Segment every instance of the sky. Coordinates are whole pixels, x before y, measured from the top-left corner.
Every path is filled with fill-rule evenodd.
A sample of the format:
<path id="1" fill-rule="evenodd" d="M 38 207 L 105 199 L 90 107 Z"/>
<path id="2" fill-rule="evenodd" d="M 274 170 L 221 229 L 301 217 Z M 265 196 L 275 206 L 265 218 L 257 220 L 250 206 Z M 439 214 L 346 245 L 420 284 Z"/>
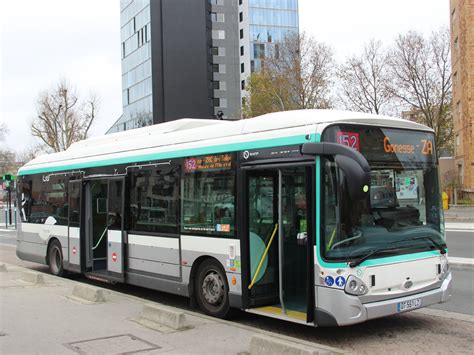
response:
<path id="1" fill-rule="evenodd" d="M 2 2 L 0 9 L 0 121 L 7 124 L 9 133 L 3 146 L 20 153 L 38 141 L 31 136 L 29 126 L 35 115 L 36 100 L 40 92 L 52 88 L 62 78 L 67 78 L 76 89 L 81 97 L 87 97 L 90 92 L 97 94 L 101 101 L 99 113 L 91 131 L 91 136 L 102 135 L 114 123 L 121 113 L 120 20 L 119 0 L 24 0 Z M 358 53 L 364 44 L 374 38 L 389 46 L 399 33 L 416 30 L 428 36 L 431 32 L 449 24 L 449 0 L 331 0 L 299 0 L 300 28 L 332 47 L 337 61 L 343 61 L 347 56 Z"/>

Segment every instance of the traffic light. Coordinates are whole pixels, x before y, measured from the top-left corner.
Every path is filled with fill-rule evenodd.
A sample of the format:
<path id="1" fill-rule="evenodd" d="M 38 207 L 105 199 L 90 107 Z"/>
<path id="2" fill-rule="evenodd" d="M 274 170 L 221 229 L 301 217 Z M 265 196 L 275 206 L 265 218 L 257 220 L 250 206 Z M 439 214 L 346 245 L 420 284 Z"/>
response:
<path id="1" fill-rule="evenodd" d="M 5 181 L 11 181 L 13 180 L 13 176 L 10 174 L 6 174 L 2 176 L 4 182 Z"/>

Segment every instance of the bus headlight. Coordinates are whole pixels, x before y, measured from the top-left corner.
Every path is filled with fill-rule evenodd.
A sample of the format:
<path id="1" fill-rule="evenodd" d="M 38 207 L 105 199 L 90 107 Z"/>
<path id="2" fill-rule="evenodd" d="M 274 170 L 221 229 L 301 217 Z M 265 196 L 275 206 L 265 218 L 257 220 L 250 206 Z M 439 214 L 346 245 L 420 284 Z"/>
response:
<path id="1" fill-rule="evenodd" d="M 348 277 L 345 288 L 345 292 L 352 295 L 358 295 L 356 296 L 364 295 L 368 293 L 368 287 L 362 280 L 352 275 Z"/>

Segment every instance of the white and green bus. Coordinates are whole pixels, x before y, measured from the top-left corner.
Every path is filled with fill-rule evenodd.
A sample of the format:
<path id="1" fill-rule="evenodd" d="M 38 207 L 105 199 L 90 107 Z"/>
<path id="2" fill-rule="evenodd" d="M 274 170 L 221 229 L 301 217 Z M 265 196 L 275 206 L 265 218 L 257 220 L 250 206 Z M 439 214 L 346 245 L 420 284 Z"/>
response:
<path id="1" fill-rule="evenodd" d="M 190 297 L 206 314 L 224 318 L 232 308 L 315 326 L 347 325 L 447 301 L 451 295 L 451 274 L 449 270 L 433 131 L 427 127 L 405 120 L 361 113 L 326 110 L 305 110 L 274 113 L 251 119 L 231 122 L 215 120 L 185 119 L 85 140 L 74 144 L 66 151 L 38 157 L 20 168 L 18 182 L 19 225 L 17 255 L 22 259 L 49 265 L 52 274 L 81 273 L 93 278 L 136 285 Z"/>

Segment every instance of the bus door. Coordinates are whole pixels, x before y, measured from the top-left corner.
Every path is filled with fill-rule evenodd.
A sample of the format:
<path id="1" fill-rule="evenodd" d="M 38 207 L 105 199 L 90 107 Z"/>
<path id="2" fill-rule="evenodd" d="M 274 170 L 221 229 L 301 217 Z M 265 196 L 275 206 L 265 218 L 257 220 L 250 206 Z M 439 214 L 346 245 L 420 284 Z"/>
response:
<path id="1" fill-rule="evenodd" d="M 81 240 L 81 221 L 82 189 L 82 180 L 69 180 L 68 197 L 68 261 L 66 269 L 71 271 L 80 272 L 84 271 L 81 266 L 82 251 L 84 250 L 83 243 Z"/>
<path id="2" fill-rule="evenodd" d="M 313 183 L 314 169 L 311 165 L 287 166 L 248 170 L 246 176 L 246 192 L 247 210 L 246 223 L 248 272 L 246 286 L 248 294 L 248 306 L 256 311 L 283 318 L 290 318 L 305 322 L 313 321 L 314 298 L 313 247 L 314 234 L 312 220 L 313 212 Z"/>
<path id="3" fill-rule="evenodd" d="M 107 206 L 108 210 L 107 251 L 107 268 L 109 276 L 121 282 L 124 282 L 124 250 L 125 252 L 124 241 L 125 236 L 124 227 L 124 191 L 125 185 L 123 177 L 110 179 L 108 181 L 108 201 Z"/>
<path id="4" fill-rule="evenodd" d="M 92 270 L 96 274 L 100 274 L 108 279 L 112 279 L 118 281 L 123 281 L 124 277 L 124 233 L 123 229 L 124 201 L 124 177 L 112 177 L 89 180 L 85 186 L 86 190 L 85 196 L 86 210 L 85 208 L 86 222 L 85 234 L 86 256 L 86 267 Z"/>

